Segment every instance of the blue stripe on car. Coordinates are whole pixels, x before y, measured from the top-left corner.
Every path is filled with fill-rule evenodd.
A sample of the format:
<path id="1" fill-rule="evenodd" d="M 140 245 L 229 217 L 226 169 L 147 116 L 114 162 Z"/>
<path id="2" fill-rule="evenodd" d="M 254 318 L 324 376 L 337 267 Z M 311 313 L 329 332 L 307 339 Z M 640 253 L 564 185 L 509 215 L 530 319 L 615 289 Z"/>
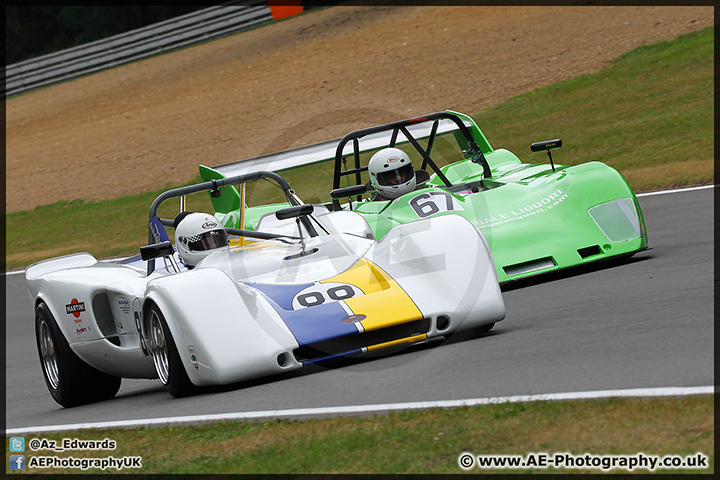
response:
<path id="1" fill-rule="evenodd" d="M 305 365 L 319 364 L 344 358 L 348 358 L 360 355 L 364 352 L 361 348 L 349 351 L 338 354 L 335 354 L 309 360 L 302 362 L 304 366 Z"/>
<path id="2" fill-rule="evenodd" d="M 348 315 L 338 302 L 329 302 L 314 306 L 296 310 L 292 310 L 292 302 L 297 294 L 313 284 L 292 285 L 248 284 L 261 292 L 271 303 L 295 337 L 299 345 L 302 346 L 345 335 L 358 333 L 357 327 L 351 323 L 345 323 L 340 321 Z"/>

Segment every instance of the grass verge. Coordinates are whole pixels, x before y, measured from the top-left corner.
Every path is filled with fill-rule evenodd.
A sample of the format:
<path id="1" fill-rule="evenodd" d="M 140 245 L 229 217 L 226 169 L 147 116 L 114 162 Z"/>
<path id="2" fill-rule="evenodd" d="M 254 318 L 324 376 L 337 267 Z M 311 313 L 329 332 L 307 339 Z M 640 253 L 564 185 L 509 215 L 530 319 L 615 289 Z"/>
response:
<path id="1" fill-rule="evenodd" d="M 677 186 L 713 183 L 714 174 L 714 26 L 674 40 L 641 47 L 620 57 L 600 72 L 586 75 L 518 96 L 493 109 L 474 116 L 494 147 L 510 149 L 525 162 L 545 163 L 545 156 L 529 153 L 530 142 L 560 137 L 566 145 L 553 156 L 559 164 L 574 164 L 598 160 L 617 168 L 637 192 Z M 6 265 L 8 269 L 19 268 L 45 258 L 85 250 L 99 258 L 136 253 L 139 246 L 146 241 L 145 225 L 150 204 L 160 191 L 100 202 L 63 201 L 29 211 L 6 215 L 7 236 Z M 325 200 L 331 185 L 331 165 L 322 165 L 318 171 L 308 168 L 291 171 L 284 175 L 305 201 Z M 204 195 L 199 203 L 189 203 L 193 210 L 211 209 Z M 172 218 L 175 213 L 169 212 L 166 218 Z"/>
<path id="2" fill-rule="evenodd" d="M 125 473 L 195 473 L 279 473 L 283 474 L 340 473 L 400 473 L 433 474 L 464 473 L 458 464 L 459 455 L 465 451 L 475 455 L 526 455 L 533 453 L 585 455 L 635 455 L 641 452 L 646 456 L 694 456 L 699 453 L 708 457 L 708 468 L 657 469 L 652 473 L 714 473 L 714 428 L 713 395 L 678 398 L 577 400 L 494 404 L 469 407 L 398 412 L 366 417 L 342 417 L 325 419 L 214 423 L 201 425 L 127 429 L 90 430 L 26 436 L 26 445 L 32 438 L 116 440 L 117 446 L 113 451 L 26 452 L 26 463 L 30 466 L 31 456 L 47 455 L 80 458 L 142 456 L 142 469 L 121 471 Z M 467 473 L 603 473 L 602 468 L 555 468 L 481 469 L 476 466 Z M 71 473 L 68 469 L 27 469 L 23 473 Z M 649 473 L 648 468 L 631 470 L 604 470 L 616 473 Z M 101 473 L 100 469 L 89 469 L 85 473 Z"/>
<path id="3" fill-rule="evenodd" d="M 512 150 L 525 163 L 544 163 L 543 155 L 530 153 L 529 142 L 561 137 L 565 145 L 553 155 L 556 162 L 571 165 L 596 160 L 612 166 L 621 172 L 637 192 L 663 188 L 712 183 L 714 178 L 714 26 L 670 41 L 640 47 L 614 60 L 610 66 L 597 73 L 585 75 L 515 97 L 495 108 L 474 117 L 483 130 L 488 132 L 491 144 Z"/>

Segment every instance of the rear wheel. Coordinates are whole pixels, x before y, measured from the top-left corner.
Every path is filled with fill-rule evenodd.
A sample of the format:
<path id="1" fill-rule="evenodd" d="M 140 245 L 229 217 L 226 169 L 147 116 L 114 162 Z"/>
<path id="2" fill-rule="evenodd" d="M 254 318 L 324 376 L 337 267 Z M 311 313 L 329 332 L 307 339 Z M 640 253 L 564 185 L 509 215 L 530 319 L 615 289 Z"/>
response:
<path id="1" fill-rule="evenodd" d="M 173 397 L 179 398 L 193 394 L 198 389 L 190 380 L 180 359 L 177 348 L 163 315 L 159 308 L 154 305 L 149 309 L 147 324 L 147 333 L 150 353 L 158 376 L 166 389 Z"/>
<path id="2" fill-rule="evenodd" d="M 113 398 L 120 388 L 121 378 L 106 374 L 92 367 L 83 361 L 73 352 L 45 303 L 40 303 L 36 309 L 35 323 L 36 329 L 36 343 L 45 381 L 53 399 L 65 408 Z"/>

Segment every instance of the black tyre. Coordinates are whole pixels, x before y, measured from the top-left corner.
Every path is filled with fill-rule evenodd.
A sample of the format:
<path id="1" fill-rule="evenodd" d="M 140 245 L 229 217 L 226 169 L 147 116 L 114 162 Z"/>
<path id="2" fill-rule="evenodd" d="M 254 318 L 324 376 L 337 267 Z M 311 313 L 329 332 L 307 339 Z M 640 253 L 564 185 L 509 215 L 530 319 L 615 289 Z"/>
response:
<path id="1" fill-rule="evenodd" d="M 196 393 L 197 388 L 190 380 L 180 359 L 178 350 L 162 313 L 157 306 L 153 305 L 148 312 L 146 333 L 150 353 L 158 376 L 166 389 L 173 397 L 178 398 Z"/>
<path id="2" fill-rule="evenodd" d="M 73 352 L 45 303 L 40 303 L 36 309 L 35 324 L 37 348 L 46 384 L 54 400 L 65 408 L 113 398 L 117 393 L 121 384 L 121 378 L 106 374 L 92 367 L 83 361 Z"/>

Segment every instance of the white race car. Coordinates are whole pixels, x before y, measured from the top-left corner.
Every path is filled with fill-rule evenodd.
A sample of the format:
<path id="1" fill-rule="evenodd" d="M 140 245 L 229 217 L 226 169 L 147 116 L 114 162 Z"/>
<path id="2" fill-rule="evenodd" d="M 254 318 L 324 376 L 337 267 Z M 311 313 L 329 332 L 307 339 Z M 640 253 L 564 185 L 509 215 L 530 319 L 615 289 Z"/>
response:
<path id="1" fill-rule="evenodd" d="M 44 376 L 51 395 L 59 404 L 67 407 L 115 397 L 122 378 L 159 378 L 173 397 L 186 396 L 203 386 L 225 384 L 281 373 L 311 364 L 416 344 L 459 331 L 487 331 L 506 314 L 489 248 L 481 232 L 471 223 L 458 215 L 441 216 L 395 227 L 380 241 L 376 241 L 364 217 L 349 211 L 332 212 L 320 205 L 303 204 L 283 178 L 272 172 L 257 172 L 166 191 L 153 202 L 150 211 L 149 245 L 141 248 L 141 255 L 118 262 L 99 262 L 87 252 L 42 261 L 26 268 L 26 281 L 34 305 L 37 345 Z M 291 207 L 263 216 L 254 230 L 225 229 L 232 241 L 211 252 L 192 269 L 183 264 L 164 229 L 175 222 L 157 217 L 161 202 L 178 197 L 183 211 L 187 194 L 207 191 L 213 196 L 258 179 L 270 180 L 281 188 Z M 240 217 L 245 204 L 244 196 L 238 208 Z"/>

